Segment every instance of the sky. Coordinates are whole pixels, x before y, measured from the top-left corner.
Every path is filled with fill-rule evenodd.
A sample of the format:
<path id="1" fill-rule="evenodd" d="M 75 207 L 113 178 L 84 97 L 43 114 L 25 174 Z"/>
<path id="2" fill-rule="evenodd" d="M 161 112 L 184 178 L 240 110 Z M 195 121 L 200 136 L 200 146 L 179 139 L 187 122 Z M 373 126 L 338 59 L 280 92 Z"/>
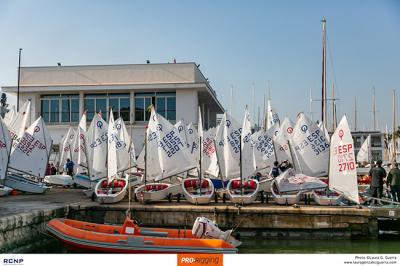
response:
<path id="1" fill-rule="evenodd" d="M 333 83 L 336 91 L 338 116 L 347 115 L 350 122 L 354 121 L 354 99 L 357 98 L 357 129 L 366 130 L 372 129 L 372 91 L 375 86 L 378 128 L 384 130 L 386 123 L 391 129 L 392 119 L 392 90 L 397 89 L 397 103 L 400 98 L 400 1 L 382 0 L 269 1 L 207 0 L 132 1 L 70 0 L 0 0 L 0 86 L 17 85 L 18 48 L 22 48 L 22 66 L 37 66 L 56 65 L 60 61 L 62 65 L 121 64 L 145 63 L 147 59 L 155 63 L 172 62 L 175 57 L 178 62 L 196 62 L 205 76 L 209 79 L 223 106 L 228 110 L 232 105 L 232 113 L 239 122 L 243 120 L 244 109 L 247 104 L 256 122 L 259 108 L 262 116 L 263 102 L 269 85 L 272 103 L 281 118 L 288 116 L 294 121 L 299 112 L 305 112 L 316 120 L 320 118 L 320 102 L 313 102 L 310 115 L 310 87 L 314 99 L 321 99 L 322 32 L 321 19 L 327 17 L 327 82 L 329 96 Z M 254 86 L 255 98 L 251 97 Z M 16 101 L 10 97 L 10 102 Z"/>

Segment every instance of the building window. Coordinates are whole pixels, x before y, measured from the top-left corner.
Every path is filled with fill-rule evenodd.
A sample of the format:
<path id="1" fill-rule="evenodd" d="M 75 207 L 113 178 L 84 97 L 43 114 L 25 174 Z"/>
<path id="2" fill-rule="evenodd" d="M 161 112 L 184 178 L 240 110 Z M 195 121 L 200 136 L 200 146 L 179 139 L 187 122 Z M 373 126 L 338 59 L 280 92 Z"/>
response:
<path id="1" fill-rule="evenodd" d="M 149 109 L 150 105 L 154 105 L 157 112 L 158 113 L 167 119 L 171 121 L 176 121 L 176 93 L 160 93 L 154 92 L 156 93 L 135 93 L 135 120 L 144 122 L 149 120 L 150 115 L 150 111 Z"/>
<path id="2" fill-rule="evenodd" d="M 46 123 L 70 123 L 79 122 L 79 95 L 73 95 L 58 94 L 54 95 L 41 95 L 41 115 Z"/>
<path id="3" fill-rule="evenodd" d="M 85 109 L 87 113 L 87 120 L 90 121 L 92 120 L 95 113 L 101 112 L 102 118 L 108 122 L 108 112 L 111 107 L 113 111 L 114 118 L 122 117 L 125 122 L 130 121 L 130 94 L 86 94 L 84 102 L 85 104 Z"/>

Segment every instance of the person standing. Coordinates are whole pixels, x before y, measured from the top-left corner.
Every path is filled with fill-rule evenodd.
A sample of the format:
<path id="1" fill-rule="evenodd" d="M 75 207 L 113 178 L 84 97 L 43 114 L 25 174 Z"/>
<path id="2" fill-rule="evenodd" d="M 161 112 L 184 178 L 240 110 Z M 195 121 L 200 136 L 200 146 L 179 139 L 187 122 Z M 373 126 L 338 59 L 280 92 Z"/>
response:
<path id="1" fill-rule="evenodd" d="M 377 163 L 376 167 L 371 168 L 369 172 L 369 176 L 371 177 L 371 182 L 370 186 L 372 194 L 372 197 L 381 199 L 380 198 L 382 197 L 383 189 L 384 178 L 386 177 L 386 172 L 384 168 L 382 166 L 382 160 L 378 160 Z M 376 203 L 380 205 L 381 205 L 381 201 L 376 201 L 376 199 L 372 199 L 372 205 Z"/>
<path id="2" fill-rule="evenodd" d="M 279 163 L 280 162 L 276 161 L 275 160 L 274 165 L 271 170 L 269 174 L 271 176 L 275 179 L 275 178 L 279 176 L 282 172 L 279 166 Z"/>
<path id="3" fill-rule="evenodd" d="M 66 163 L 65 165 L 65 169 L 68 175 L 73 176 L 74 163 L 68 158 Z"/>
<path id="4" fill-rule="evenodd" d="M 390 186 L 391 193 L 394 201 L 400 202 L 400 170 L 398 167 L 398 163 L 394 163 L 394 164 L 393 168 L 389 171 L 387 178 L 386 183 L 388 187 Z"/>

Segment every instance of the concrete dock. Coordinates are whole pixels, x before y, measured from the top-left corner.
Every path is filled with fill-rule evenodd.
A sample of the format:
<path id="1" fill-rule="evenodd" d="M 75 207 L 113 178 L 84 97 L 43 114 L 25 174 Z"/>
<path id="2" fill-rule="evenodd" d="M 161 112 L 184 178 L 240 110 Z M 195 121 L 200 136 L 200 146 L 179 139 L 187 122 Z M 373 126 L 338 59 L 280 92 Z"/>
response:
<path id="1" fill-rule="evenodd" d="M 324 207 L 312 205 L 286 206 L 279 206 L 271 202 L 267 204 L 256 203 L 248 206 L 236 206 L 229 202 L 225 203 L 214 203 L 204 206 L 195 206 L 181 199 L 180 203 L 167 201 L 154 204 L 143 205 L 132 201 L 130 210 L 132 214 L 142 225 L 184 228 L 190 228 L 197 216 L 206 216 L 213 219 L 223 228 L 234 228 L 243 237 L 311 239 L 327 239 L 378 238 L 378 219 L 388 219 L 393 220 L 400 219 L 400 208 L 370 208 L 344 207 Z M 32 195 L 22 194 L 0 198 L 0 252 L 6 252 L 27 244 L 44 236 L 44 226 L 51 218 L 63 217 L 100 223 L 109 223 L 114 224 L 123 223 L 129 204 L 127 199 L 119 203 L 111 205 L 101 205 L 85 197 L 80 189 L 68 189 L 54 188 L 44 195 Z"/>

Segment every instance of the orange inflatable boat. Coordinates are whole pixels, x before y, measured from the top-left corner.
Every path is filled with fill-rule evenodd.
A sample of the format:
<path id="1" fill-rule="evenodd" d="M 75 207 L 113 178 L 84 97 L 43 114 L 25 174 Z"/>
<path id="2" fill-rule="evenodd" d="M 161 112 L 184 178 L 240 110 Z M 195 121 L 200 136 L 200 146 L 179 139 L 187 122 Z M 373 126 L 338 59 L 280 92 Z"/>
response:
<path id="1" fill-rule="evenodd" d="M 231 231 L 222 232 L 212 221 L 200 216 L 196 221 L 192 230 L 153 228 L 140 227 L 132 220 L 127 218 L 122 226 L 97 224 L 61 218 L 53 219 L 47 224 L 46 230 L 53 236 L 61 241 L 68 248 L 83 251 L 103 252 L 112 253 L 237 253 L 236 246 L 240 245 L 240 242 L 236 240 L 230 235 Z"/>

